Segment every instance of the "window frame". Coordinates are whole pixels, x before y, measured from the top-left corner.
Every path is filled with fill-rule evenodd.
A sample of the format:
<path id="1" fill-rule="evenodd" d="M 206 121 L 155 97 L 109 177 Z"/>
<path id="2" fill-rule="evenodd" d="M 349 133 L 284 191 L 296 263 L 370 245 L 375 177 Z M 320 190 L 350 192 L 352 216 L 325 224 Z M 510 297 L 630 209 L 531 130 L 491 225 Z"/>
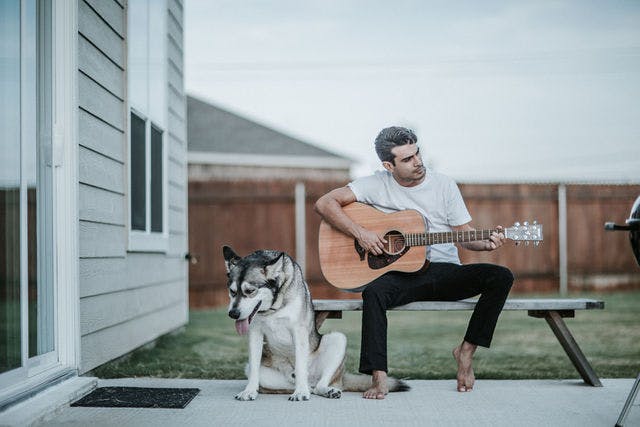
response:
<path id="1" fill-rule="evenodd" d="M 147 39 L 152 37 L 152 30 L 159 31 L 162 41 L 160 50 L 152 51 L 151 43 L 146 42 L 146 63 L 143 72 L 147 76 L 143 80 L 146 85 L 143 90 L 145 99 L 132 99 L 142 91 L 132 91 L 132 80 L 140 81 L 139 77 L 135 79 L 130 78 L 131 52 L 129 48 L 132 44 L 128 38 L 127 53 L 127 87 L 129 95 L 126 100 L 127 122 L 127 171 L 128 175 L 127 200 L 127 216 L 128 252 L 156 252 L 167 253 L 169 249 L 168 196 L 168 165 L 167 112 L 168 87 L 167 83 L 168 71 L 167 21 L 168 17 L 166 1 L 152 1 L 146 0 L 147 15 L 145 18 Z M 131 198 L 132 194 L 131 151 L 131 113 L 136 115 L 145 122 L 145 231 L 132 229 L 132 207 Z M 152 231 L 151 216 L 151 173 L 152 169 L 151 158 L 151 132 L 152 126 L 161 132 L 162 156 L 162 209 L 162 232 Z M 153 72 L 155 79 L 160 78 L 162 87 L 160 95 L 156 89 L 152 91 L 150 77 Z M 162 22 L 160 26 L 149 27 L 152 16 L 156 17 L 161 16 Z M 159 56 L 162 64 L 156 69 L 151 69 L 149 64 L 151 60 L 157 61 Z M 127 28 L 130 28 L 130 13 L 127 13 Z M 158 114 L 157 104 L 161 104 L 161 110 Z M 128 31 L 130 38 L 134 31 Z"/>
<path id="2" fill-rule="evenodd" d="M 153 121 L 146 115 L 141 113 L 133 107 L 129 107 L 129 113 L 127 119 L 128 148 L 129 182 L 127 198 L 128 202 L 128 214 L 127 218 L 128 228 L 128 251 L 133 252 L 161 252 L 166 253 L 168 249 L 168 223 L 167 219 L 168 209 L 168 192 L 166 142 L 166 130 Z M 145 124 L 145 231 L 132 229 L 132 206 L 131 197 L 132 193 L 131 170 L 131 114 L 138 116 Z M 162 232 L 151 231 L 151 132 L 152 126 L 161 131 L 162 155 Z"/>

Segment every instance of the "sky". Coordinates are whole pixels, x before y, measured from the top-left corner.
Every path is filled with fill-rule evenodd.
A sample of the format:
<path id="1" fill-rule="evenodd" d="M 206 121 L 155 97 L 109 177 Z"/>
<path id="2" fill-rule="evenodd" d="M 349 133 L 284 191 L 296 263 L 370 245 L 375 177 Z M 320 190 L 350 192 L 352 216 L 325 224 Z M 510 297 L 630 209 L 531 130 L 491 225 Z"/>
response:
<path id="1" fill-rule="evenodd" d="M 538 0 L 534 1 L 294 0 L 185 0 L 185 86 L 188 93 L 277 130 L 354 160 L 353 177 L 366 175 L 381 167 L 372 144 L 379 130 L 391 125 L 408 126 L 416 132 L 425 163 L 432 169 L 466 182 L 547 181 L 640 182 L 640 1 Z"/>

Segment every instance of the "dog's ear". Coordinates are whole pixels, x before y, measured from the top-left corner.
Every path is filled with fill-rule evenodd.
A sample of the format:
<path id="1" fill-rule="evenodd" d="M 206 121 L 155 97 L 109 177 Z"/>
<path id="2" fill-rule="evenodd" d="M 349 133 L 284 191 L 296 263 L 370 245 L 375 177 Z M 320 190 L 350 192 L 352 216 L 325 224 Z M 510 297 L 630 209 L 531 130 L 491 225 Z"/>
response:
<path id="1" fill-rule="evenodd" d="M 226 245 L 224 246 L 223 247 L 223 256 L 225 260 L 225 264 L 227 272 L 228 273 L 229 273 L 231 268 L 235 266 L 241 258 L 241 257 L 236 254 L 231 247 L 230 247 Z"/>
<path id="2" fill-rule="evenodd" d="M 284 270 L 285 255 L 284 251 L 278 256 L 276 257 L 267 264 L 264 268 L 265 274 L 267 278 L 272 279 L 278 276 L 280 272 Z"/>

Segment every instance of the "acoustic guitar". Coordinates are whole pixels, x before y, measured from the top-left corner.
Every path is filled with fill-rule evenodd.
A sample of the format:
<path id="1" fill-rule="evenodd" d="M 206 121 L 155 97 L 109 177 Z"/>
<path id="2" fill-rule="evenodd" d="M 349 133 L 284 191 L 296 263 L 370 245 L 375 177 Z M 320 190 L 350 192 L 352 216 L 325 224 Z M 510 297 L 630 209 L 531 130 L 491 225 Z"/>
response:
<path id="1" fill-rule="evenodd" d="M 321 270 L 325 277 L 333 286 L 343 289 L 356 289 L 368 283 L 389 271 L 416 272 L 428 266 L 427 253 L 427 246 L 444 243 L 468 242 L 488 239 L 495 229 L 464 231 L 428 232 L 425 218 L 417 210 L 406 210 L 386 214 L 366 204 L 355 202 L 343 207 L 344 212 L 355 222 L 369 230 L 383 236 L 387 242 L 383 254 L 377 255 L 366 252 L 355 239 L 334 228 L 325 221 L 321 222 L 319 232 L 319 251 Z M 505 237 L 516 242 L 533 242 L 536 246 L 543 240 L 542 225 L 535 222 L 531 223 L 515 223 L 512 227 L 503 229 Z"/>

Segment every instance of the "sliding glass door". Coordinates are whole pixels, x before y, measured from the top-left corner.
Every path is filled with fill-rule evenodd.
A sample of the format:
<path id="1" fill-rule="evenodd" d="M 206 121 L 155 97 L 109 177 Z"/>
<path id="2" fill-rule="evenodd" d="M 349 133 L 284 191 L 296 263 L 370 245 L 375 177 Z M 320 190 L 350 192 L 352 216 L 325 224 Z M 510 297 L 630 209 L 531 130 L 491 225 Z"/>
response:
<path id="1" fill-rule="evenodd" d="M 0 102 L 0 315 L 0 372 L 7 371 L 21 366 L 21 314 L 20 293 L 21 289 L 20 272 L 20 187 L 21 180 L 20 155 L 20 50 L 20 2 L 0 1 L 0 59 L 3 63 L 0 67 Z"/>
<path id="2" fill-rule="evenodd" d="M 57 362 L 55 341 L 52 233 L 53 228 L 52 209 L 51 123 L 51 6 L 49 1 L 25 0 L 1 0 L 0 5 L 0 391 L 23 380 L 47 369 Z"/>

